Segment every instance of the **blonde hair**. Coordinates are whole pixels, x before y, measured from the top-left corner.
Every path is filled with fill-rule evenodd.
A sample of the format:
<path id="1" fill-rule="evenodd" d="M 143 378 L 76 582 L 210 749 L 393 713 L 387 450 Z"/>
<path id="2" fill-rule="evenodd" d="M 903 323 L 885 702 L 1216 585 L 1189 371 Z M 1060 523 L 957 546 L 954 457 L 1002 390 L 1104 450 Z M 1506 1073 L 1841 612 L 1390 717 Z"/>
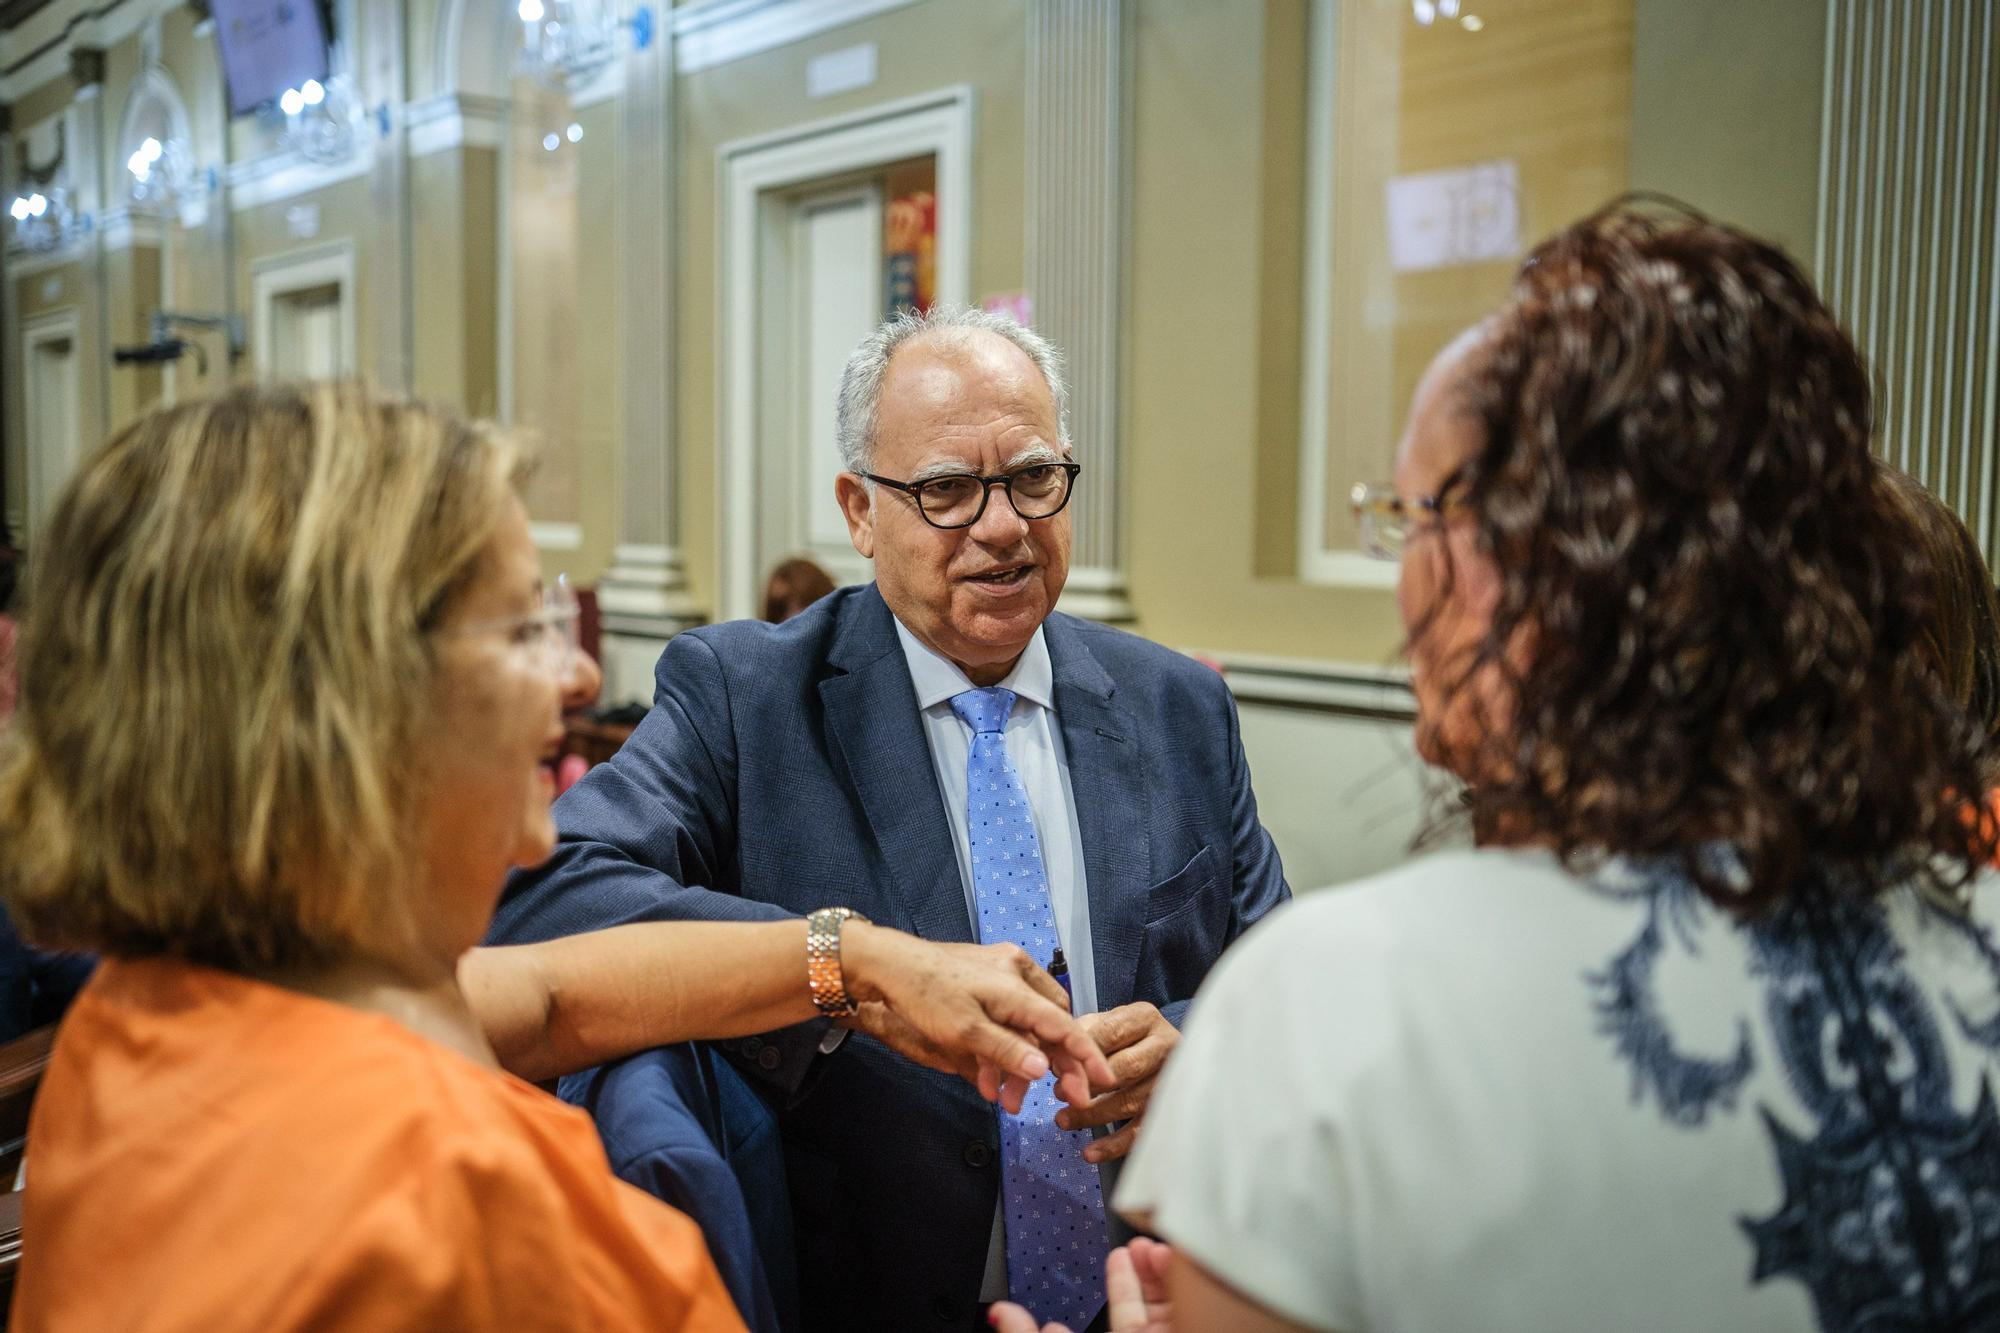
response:
<path id="1" fill-rule="evenodd" d="M 28 935 L 44 943 L 130 956 L 166 953 L 237 970 L 309 963 L 407 943 L 411 914 L 395 893 L 420 857 L 414 740 L 434 692 L 429 630 L 473 572 L 527 466 L 513 437 L 429 406 L 332 384 L 237 389 L 153 412 L 107 441 L 70 483 L 32 557 L 18 656 L 20 700 L 0 756 L 0 894 Z"/>

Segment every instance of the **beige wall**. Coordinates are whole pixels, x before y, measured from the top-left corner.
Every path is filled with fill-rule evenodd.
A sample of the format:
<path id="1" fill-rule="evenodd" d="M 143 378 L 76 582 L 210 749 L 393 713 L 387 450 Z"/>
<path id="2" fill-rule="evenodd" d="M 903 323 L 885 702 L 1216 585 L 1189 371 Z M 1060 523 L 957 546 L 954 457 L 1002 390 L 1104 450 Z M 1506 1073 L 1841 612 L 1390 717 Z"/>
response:
<path id="1" fill-rule="evenodd" d="M 1810 264 L 1815 240 L 1827 5 L 1801 0 L 1743 3 L 1738 0 L 1636 0 L 1631 179 L 1633 188 L 1664 191 L 1727 221 L 1774 238 Z"/>
<path id="2" fill-rule="evenodd" d="M 617 101 L 578 110 L 587 137 L 555 183 L 521 169 L 544 128 L 516 113 L 516 155 L 467 146 L 411 160 L 407 180 L 412 250 L 407 291 L 382 289 L 402 203 L 366 177 L 224 217 L 219 198 L 200 229 L 168 228 L 161 248 L 106 256 L 102 294 L 94 265 L 9 279 L 21 318 L 40 308 L 46 281 L 85 310 L 86 393 L 94 385 L 101 330 L 134 337 L 165 286 L 181 308 L 223 309 L 251 314 L 251 275 L 264 260 L 346 239 L 356 246 L 359 364 L 373 366 L 381 302 L 410 302 L 415 390 L 478 414 L 502 405 L 502 256 L 514 255 L 512 382 L 518 417 L 542 429 L 550 457 L 533 498 L 536 519 L 580 525 L 583 547 L 556 560 L 586 583 L 602 573 L 617 537 L 620 365 L 673 377 L 681 541 L 697 603 L 715 605 L 718 151 L 730 142 L 960 83 L 975 90 L 973 297 L 1022 288 L 1026 18 L 1021 0 L 926 1 L 675 80 L 674 367 L 619 343 Z M 1123 434 L 1128 573 L 1140 631 L 1170 643 L 1234 652 L 1367 662 L 1389 661 L 1400 635 L 1387 592 L 1308 585 L 1296 576 L 1308 0 L 1145 0 L 1133 7 L 1130 231 Z M 1490 42 L 1439 39 L 1398 67 L 1396 171 L 1476 160 L 1503 119 L 1487 103 L 1589 89 L 1578 130 L 1593 145 L 1582 168 L 1554 146 L 1544 167 L 1562 179 L 1529 191 L 1524 229 L 1538 234 L 1625 185 L 1666 190 L 1811 253 L 1824 5 L 1704 0 L 1491 0 Z M 1499 298 L 1507 264 L 1399 280 L 1394 298 L 1412 311 L 1384 345 L 1384 454 L 1416 368 L 1465 316 L 1466 301 Z M 183 90 L 203 161 L 223 160 L 224 113 L 212 42 L 180 8 L 164 17 L 164 60 Z M 877 43 L 878 79 L 867 89 L 815 101 L 804 93 L 807 61 L 864 40 Z M 1523 80 L 1503 20 L 1509 13 L 1565 16 L 1564 44 L 1533 43 L 1557 68 L 1544 80 Z M 404 9 L 408 94 L 435 94 L 437 0 Z M 139 60 L 136 36 L 110 52 L 103 113 L 112 138 Z M 122 420 L 158 392 L 158 377 L 116 371 L 105 415 Z M 16 125 L 62 110 L 73 94 L 66 76 L 15 100 Z M 1349 0 L 1370 7 L 1397 49 L 1410 43 L 1406 4 Z M 9 491 L 23 470 L 17 403 L 6 404 Z M 319 208 L 318 235 L 292 237 L 286 214 L 300 203 Z M 258 150 L 260 136 L 239 124 L 233 150 Z M 181 393 L 201 387 L 190 361 L 175 376 Z M 203 339 L 219 369 L 220 339 Z M 1588 62 L 1574 52 L 1595 33 Z"/>
<path id="3" fill-rule="evenodd" d="M 1260 494 L 1275 497 L 1281 511 L 1298 474 L 1296 373 L 1269 364 L 1297 361 L 1294 327 L 1299 296 L 1299 166 L 1305 52 L 1301 6 L 1225 6 L 1179 0 L 1137 6 L 1126 467 L 1130 482 L 1130 584 L 1141 632 L 1171 644 L 1227 651 L 1379 662 L 1389 658 L 1397 641 L 1393 603 L 1381 592 L 1301 585 L 1287 559 L 1272 573 L 1259 572 Z M 1265 87 L 1276 89 L 1287 112 L 1267 126 Z M 1266 64 L 1288 61 L 1283 79 L 1266 81 Z"/>
<path id="4" fill-rule="evenodd" d="M 724 144 L 959 83 L 974 90 L 973 207 L 971 289 L 974 298 L 1021 289 L 1024 280 L 1022 187 L 1024 167 L 1025 16 L 1019 0 L 927 0 L 921 4 L 832 30 L 801 42 L 678 78 L 675 110 L 678 118 L 677 291 L 679 482 L 683 551 L 697 602 L 715 605 L 716 506 L 717 252 L 715 235 L 717 152 Z M 805 96 L 805 67 L 810 58 L 864 41 L 878 45 L 878 81 L 866 90 L 815 100 Z"/>

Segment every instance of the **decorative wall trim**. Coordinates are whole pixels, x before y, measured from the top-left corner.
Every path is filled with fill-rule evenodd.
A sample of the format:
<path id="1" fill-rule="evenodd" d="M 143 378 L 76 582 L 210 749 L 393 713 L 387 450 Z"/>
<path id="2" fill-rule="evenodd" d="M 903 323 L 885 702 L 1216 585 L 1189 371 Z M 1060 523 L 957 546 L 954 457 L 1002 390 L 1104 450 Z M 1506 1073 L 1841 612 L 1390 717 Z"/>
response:
<path id="1" fill-rule="evenodd" d="M 1415 719 L 1415 702 L 1407 668 L 1375 666 L 1354 663 L 1245 654 L 1195 654 L 1221 663 L 1231 692 L 1240 702 L 1281 705 L 1372 718 Z"/>
<path id="2" fill-rule="evenodd" d="M 253 264 L 251 300 L 253 368 L 258 375 L 269 374 L 272 361 L 273 305 L 287 293 L 332 284 L 340 287 L 340 327 L 342 373 L 350 376 L 359 372 L 356 308 L 356 249 L 353 240 L 343 240 L 264 258 Z"/>
<path id="3" fill-rule="evenodd" d="M 68 305 L 24 319 L 19 326 L 17 357 L 20 365 L 25 456 L 26 522 L 14 531 L 32 546 L 58 492 L 68 480 L 83 451 L 89 434 L 83 419 L 82 384 L 83 371 L 82 307 Z M 76 368 L 67 409 L 71 439 L 66 441 L 44 439 L 34 432 L 40 391 L 33 372 L 34 351 L 41 343 L 68 341 Z M 37 531 L 28 532 L 30 523 Z"/>
<path id="4" fill-rule="evenodd" d="M 1339 0 L 1312 0 L 1309 15 L 1303 318 L 1301 357 L 1299 528 L 1298 573 L 1305 582 L 1367 587 L 1384 586 L 1374 563 L 1358 552 L 1331 551 L 1326 547 L 1325 512 L 1329 480 L 1326 444 L 1330 410 L 1329 364 L 1331 359 L 1335 128 L 1338 58 Z M 1389 570 L 1388 584 L 1393 585 L 1394 567 L 1381 565 Z"/>
<path id="5" fill-rule="evenodd" d="M 919 0 L 697 0 L 672 9 L 677 72 L 687 74 L 796 42 L 861 19 L 911 5 Z"/>
<path id="6" fill-rule="evenodd" d="M 404 113 L 409 155 L 414 158 L 468 146 L 496 150 L 504 148 L 507 131 L 507 105 L 503 101 L 474 95 L 446 93 L 407 104 Z"/>
<path id="7" fill-rule="evenodd" d="M 1996 34 L 1997 0 L 1828 0 L 1815 268 L 1821 288 L 1873 367 L 1881 392 L 1877 406 L 1881 451 L 1952 505 L 1975 533 L 1990 563 L 2000 562 L 2000 526 L 1996 526 L 1996 416 L 2000 414 L 2000 204 L 1995 159 L 2000 150 L 2000 34 Z"/>
<path id="8" fill-rule="evenodd" d="M 367 176 L 374 168 L 375 156 L 372 140 L 364 140 L 364 145 L 344 161 L 327 164 L 313 162 L 285 149 L 230 165 L 226 178 L 232 210 L 238 211 L 280 201 Z"/>
<path id="9" fill-rule="evenodd" d="M 1069 374 L 1071 437 L 1081 441 L 1089 476 L 1076 502 L 1074 571 L 1078 595 L 1067 600 L 1076 613 L 1114 622 L 1134 619 L 1126 588 L 1121 515 L 1123 443 L 1120 437 L 1126 226 L 1125 203 L 1129 190 L 1126 68 L 1129 6 L 1124 0 L 1030 0 L 1027 7 L 1026 286 L 1034 302 L 1034 324 L 1061 349 Z"/>
<path id="10" fill-rule="evenodd" d="M 961 85 L 727 144 L 718 148 L 717 229 L 717 326 L 720 336 L 717 432 L 718 617 L 753 616 L 759 586 L 755 563 L 757 520 L 757 408 L 761 310 L 757 240 L 768 192 L 935 153 L 938 206 L 937 299 L 947 303 L 965 303 L 970 289 L 973 90 Z"/>
<path id="11" fill-rule="evenodd" d="M 84 234 L 68 244 L 52 250 L 38 251 L 10 243 L 6 255 L 5 275 L 11 283 L 56 269 L 85 263 L 91 257 L 92 249 L 89 236 Z"/>
<path id="12" fill-rule="evenodd" d="M 566 553 L 580 550 L 583 544 L 582 524 L 567 522 L 530 522 L 529 527 L 531 539 L 539 551 L 554 553 Z"/>
<path id="13" fill-rule="evenodd" d="M 101 215 L 97 223 L 106 250 L 120 250 L 141 246 L 158 248 L 164 243 L 165 227 L 162 218 L 157 214 L 120 207 Z"/>
<path id="14" fill-rule="evenodd" d="M 147 22 L 181 7 L 185 0 L 66 0 L 58 0 L 7 33 L 4 46 L 10 56 L 17 50 L 24 55 L 0 72 L 0 102 L 11 103 L 54 79 L 69 74 L 69 51 L 76 47 L 110 48 L 143 27 Z"/>

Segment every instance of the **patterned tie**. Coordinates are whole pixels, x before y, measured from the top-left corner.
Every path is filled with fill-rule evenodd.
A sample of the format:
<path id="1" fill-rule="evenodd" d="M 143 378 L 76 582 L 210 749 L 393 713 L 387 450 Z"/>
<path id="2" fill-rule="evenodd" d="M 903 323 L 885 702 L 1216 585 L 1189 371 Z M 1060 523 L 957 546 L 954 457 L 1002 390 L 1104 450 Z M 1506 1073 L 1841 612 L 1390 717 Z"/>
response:
<path id="1" fill-rule="evenodd" d="M 1058 1107 L 1052 1075 L 1031 1086 L 1018 1116 L 1000 1115 L 1006 1247 L 1011 1298 L 1045 1320 L 1059 1320 L 1080 1331 L 1104 1305 L 1101 1266 L 1108 1247 L 1098 1170 L 1080 1156 L 1088 1132 L 1059 1130 L 1054 1120 Z M 973 732 L 967 768 L 968 826 L 980 941 L 1015 943 L 1045 966 L 1058 944 L 1043 861 L 1028 798 L 1005 748 L 1003 729 L 1015 700 L 1014 692 L 999 687 L 963 692 L 950 700 L 954 712 Z"/>

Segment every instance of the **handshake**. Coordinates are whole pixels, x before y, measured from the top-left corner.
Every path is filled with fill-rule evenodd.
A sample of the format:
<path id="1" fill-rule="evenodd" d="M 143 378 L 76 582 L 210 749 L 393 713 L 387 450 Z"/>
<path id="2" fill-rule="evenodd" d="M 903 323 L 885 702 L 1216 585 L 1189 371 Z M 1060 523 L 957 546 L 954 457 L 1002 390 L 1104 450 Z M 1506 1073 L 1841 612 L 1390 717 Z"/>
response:
<path id="1" fill-rule="evenodd" d="M 1102 1013 L 1073 1016 L 1066 989 L 1017 945 L 936 943 L 855 920 L 845 927 L 840 949 L 848 992 L 860 1008 L 843 1024 L 876 1038 L 918 1064 L 965 1078 L 987 1099 L 1017 1114 L 1029 1085 L 1053 1072 L 1059 1098 L 1068 1104 L 1056 1121 L 1063 1130 L 1085 1130 L 1125 1122 L 1118 1131 L 1088 1144 L 1083 1157 L 1094 1164 L 1127 1154 L 1159 1074 L 1179 1034 L 1152 1003 L 1135 1003 Z"/>

